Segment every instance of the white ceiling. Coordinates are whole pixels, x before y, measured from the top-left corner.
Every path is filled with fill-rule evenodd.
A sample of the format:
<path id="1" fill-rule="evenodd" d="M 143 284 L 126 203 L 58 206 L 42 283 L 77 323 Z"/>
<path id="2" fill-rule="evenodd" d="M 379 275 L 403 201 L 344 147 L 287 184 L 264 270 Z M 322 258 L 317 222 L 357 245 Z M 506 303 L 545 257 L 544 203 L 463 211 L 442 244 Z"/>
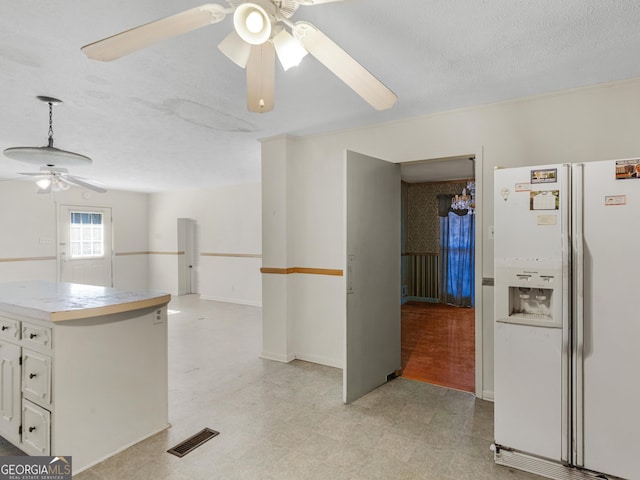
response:
<path id="1" fill-rule="evenodd" d="M 55 146 L 93 157 L 92 166 L 70 168 L 72 174 L 102 180 L 109 188 L 148 192 L 260 181 L 260 138 L 286 133 L 295 135 L 328 131 L 640 76 L 640 3 L 636 0 L 350 0 L 313 6 L 301 6 L 292 19 L 311 21 L 396 93 L 400 99 L 391 110 L 377 112 L 309 55 L 298 67 L 285 72 L 276 66 L 276 102 L 274 111 L 259 115 L 246 110 L 244 72 L 218 51 L 217 44 L 232 30 L 232 18 L 162 43 L 107 64 L 87 59 L 79 47 L 117 32 L 197 6 L 193 0 L 86 0 L 0 1 L 0 148 L 46 145 L 49 108 L 34 97 L 47 94 L 65 101 L 54 109 Z M 0 156 L 0 178 L 15 178 L 18 171 L 34 171 L 38 168 Z"/>
<path id="2" fill-rule="evenodd" d="M 408 183 L 418 183 L 428 181 L 432 182 L 475 178 L 475 164 L 474 157 L 452 157 L 441 159 L 433 159 L 421 161 L 408 162 L 401 164 L 401 174 L 402 180 Z"/>

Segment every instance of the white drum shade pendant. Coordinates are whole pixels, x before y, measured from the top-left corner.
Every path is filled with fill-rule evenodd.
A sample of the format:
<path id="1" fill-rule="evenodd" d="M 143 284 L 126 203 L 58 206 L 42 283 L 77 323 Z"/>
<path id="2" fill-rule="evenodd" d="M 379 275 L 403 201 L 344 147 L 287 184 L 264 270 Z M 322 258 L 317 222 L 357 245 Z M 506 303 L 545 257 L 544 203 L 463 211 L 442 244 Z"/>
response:
<path id="1" fill-rule="evenodd" d="M 62 101 L 53 97 L 43 96 L 37 96 L 39 100 L 49 104 L 49 121 L 48 142 L 47 146 L 39 147 L 12 147 L 4 150 L 4 155 L 11 159 L 31 164 L 40 165 L 63 165 L 67 166 L 82 165 L 91 165 L 92 159 L 86 156 L 77 153 L 56 148 L 53 142 L 52 111 L 52 105 L 62 103 Z"/>

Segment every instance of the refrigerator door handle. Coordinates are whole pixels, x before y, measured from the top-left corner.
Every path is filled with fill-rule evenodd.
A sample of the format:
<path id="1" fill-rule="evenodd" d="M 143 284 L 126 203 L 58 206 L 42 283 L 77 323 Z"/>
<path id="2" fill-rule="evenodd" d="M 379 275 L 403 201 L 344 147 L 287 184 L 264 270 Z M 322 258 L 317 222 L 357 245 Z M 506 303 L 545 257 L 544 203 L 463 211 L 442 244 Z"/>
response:
<path id="1" fill-rule="evenodd" d="M 572 446 L 572 463 L 579 467 L 584 466 L 584 453 L 583 374 L 584 346 L 584 256 L 583 213 L 584 207 L 583 186 L 584 164 L 574 164 L 572 168 L 572 201 L 573 205 L 572 226 L 572 272 L 573 276 L 572 293 L 572 329 L 573 333 L 572 364 L 572 435 L 573 439 Z"/>
<path id="2" fill-rule="evenodd" d="M 560 206 L 561 211 L 562 259 L 563 270 L 562 279 L 562 289 L 563 293 L 562 304 L 562 335 L 561 382 L 562 386 L 561 395 L 561 440 L 561 459 L 568 463 L 571 459 L 571 394 L 570 390 L 571 384 L 571 355 L 570 351 L 571 341 L 570 312 L 571 314 L 570 303 L 571 299 L 569 290 L 571 262 L 571 245 L 572 241 L 571 230 L 571 164 L 562 164 L 563 173 L 561 186 L 565 194 Z"/>

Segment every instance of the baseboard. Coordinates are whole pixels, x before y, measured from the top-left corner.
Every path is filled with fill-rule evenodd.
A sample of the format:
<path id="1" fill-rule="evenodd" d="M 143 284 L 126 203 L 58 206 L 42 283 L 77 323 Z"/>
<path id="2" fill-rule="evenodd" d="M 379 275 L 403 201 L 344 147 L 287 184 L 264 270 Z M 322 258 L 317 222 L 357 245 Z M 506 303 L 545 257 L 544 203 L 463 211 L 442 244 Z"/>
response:
<path id="1" fill-rule="evenodd" d="M 259 358 L 268 360 L 277 361 L 283 363 L 288 363 L 292 361 L 296 358 L 294 354 L 282 354 L 270 352 L 265 352 L 263 351 Z"/>
<path id="2" fill-rule="evenodd" d="M 171 427 L 171 423 L 167 423 L 167 424 L 149 433 L 144 435 L 140 438 L 124 445 L 120 447 L 112 452 L 105 455 L 96 460 L 84 465 L 76 467 L 74 463 L 72 473 L 74 476 L 108 459 L 117 454 L 122 452 L 130 447 L 139 443 Z"/>
<path id="3" fill-rule="evenodd" d="M 410 301 L 414 302 L 433 303 L 439 303 L 439 299 L 437 298 L 423 297 L 411 296 L 407 296 L 403 298 L 403 302 L 401 303 L 405 303 Z"/>
<path id="4" fill-rule="evenodd" d="M 482 399 L 485 400 L 490 401 L 494 401 L 494 393 L 493 391 L 489 391 L 483 390 L 482 393 Z"/>
<path id="5" fill-rule="evenodd" d="M 314 355 L 300 354 L 299 353 L 294 355 L 296 359 L 322 365 L 336 368 L 341 369 L 343 368 L 342 364 L 337 360 L 319 356 Z"/>
<path id="6" fill-rule="evenodd" d="M 277 361 L 283 363 L 289 363 L 294 360 L 298 359 L 299 360 L 317 364 L 340 369 L 343 368 L 340 362 L 330 358 L 313 355 L 291 353 L 287 354 L 283 354 L 270 352 L 262 352 L 260 358 L 268 360 Z"/>
<path id="7" fill-rule="evenodd" d="M 199 299 L 205 300 L 221 302 L 228 303 L 258 307 L 262 307 L 262 302 L 257 302 L 252 300 L 248 300 L 235 298 L 227 298 L 223 297 L 211 296 L 201 294 Z"/>

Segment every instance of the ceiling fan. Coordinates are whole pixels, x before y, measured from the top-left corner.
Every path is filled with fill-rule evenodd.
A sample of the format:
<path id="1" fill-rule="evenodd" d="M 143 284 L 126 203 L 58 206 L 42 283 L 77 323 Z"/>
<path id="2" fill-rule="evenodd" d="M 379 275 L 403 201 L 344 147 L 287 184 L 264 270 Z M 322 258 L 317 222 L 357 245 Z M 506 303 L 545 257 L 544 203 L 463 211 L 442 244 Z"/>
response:
<path id="1" fill-rule="evenodd" d="M 380 110 L 391 108 L 397 99 L 396 95 L 340 47 L 313 25 L 307 22 L 299 21 L 294 23 L 290 19 L 301 5 L 315 5 L 342 0 L 226 0 L 227 6 L 216 4 L 205 4 L 162 19 L 133 28 L 84 46 L 82 50 L 89 58 L 104 61 L 110 61 L 159 42 L 223 20 L 228 15 L 233 14 L 234 30 L 217 46 L 229 59 L 246 70 L 247 86 L 247 103 L 249 111 L 262 113 L 273 109 L 275 86 L 275 60 L 276 54 L 285 70 L 299 63 L 308 52 L 312 55 L 373 107 Z"/>
<path id="2" fill-rule="evenodd" d="M 74 176 L 69 174 L 67 168 L 57 167 L 53 165 L 48 165 L 40 168 L 40 172 L 19 172 L 19 174 L 39 178 L 35 181 L 39 188 L 38 193 L 43 194 L 67 190 L 73 185 L 83 187 L 99 193 L 105 193 L 106 189 L 98 185 L 96 181 L 80 177 Z"/>

